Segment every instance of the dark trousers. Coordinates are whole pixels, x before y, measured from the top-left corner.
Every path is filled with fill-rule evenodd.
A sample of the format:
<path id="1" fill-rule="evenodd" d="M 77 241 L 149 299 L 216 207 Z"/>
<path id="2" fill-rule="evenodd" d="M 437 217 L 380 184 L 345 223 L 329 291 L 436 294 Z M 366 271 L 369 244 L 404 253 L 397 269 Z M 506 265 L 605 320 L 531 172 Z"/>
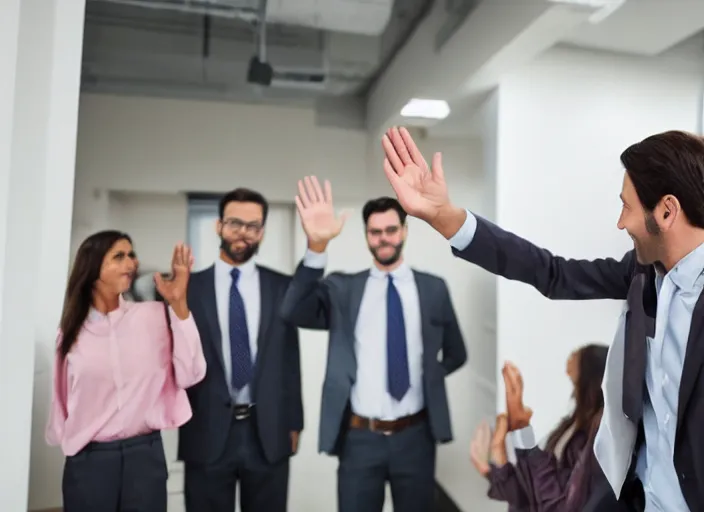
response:
<path id="1" fill-rule="evenodd" d="M 339 457 L 338 478 L 338 511 L 343 512 L 382 512 L 384 503 L 386 481 L 390 483 L 393 505 L 394 510 L 405 512 L 429 512 L 433 510 L 434 502 L 436 446 L 430 432 L 429 425 L 425 421 L 393 434 L 387 435 L 361 429 L 348 429 Z"/>
<path id="2" fill-rule="evenodd" d="M 254 417 L 241 420 L 233 419 L 225 449 L 219 460 L 210 465 L 201 465 L 185 462 L 185 499 L 187 512 L 231 512 L 235 511 L 236 485 L 239 481 L 240 495 L 240 507 L 243 512 L 287 512 L 287 503 L 289 468 L 289 458 L 272 464 L 266 461 L 258 438 Z"/>
<path id="3" fill-rule="evenodd" d="M 64 512 L 167 512 L 167 491 L 166 484 L 168 472 L 160 433 L 156 432 L 123 440 L 103 443 L 92 442 L 75 455 L 66 458 L 62 483 Z"/>

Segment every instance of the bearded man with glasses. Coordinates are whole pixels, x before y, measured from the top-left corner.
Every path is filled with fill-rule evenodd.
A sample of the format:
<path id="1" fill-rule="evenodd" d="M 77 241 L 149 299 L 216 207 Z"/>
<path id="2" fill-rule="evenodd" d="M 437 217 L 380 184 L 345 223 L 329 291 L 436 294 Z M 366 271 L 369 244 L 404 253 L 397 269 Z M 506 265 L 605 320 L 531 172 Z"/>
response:
<path id="1" fill-rule="evenodd" d="M 199 330 L 208 367 L 206 379 L 187 391 L 193 411 L 193 419 L 179 430 L 179 459 L 185 461 L 185 499 L 187 512 L 231 512 L 235 509 L 236 487 L 239 482 L 241 512 L 286 512 L 290 457 L 297 452 L 299 434 L 303 427 L 299 344 L 297 328 L 280 319 L 281 301 L 292 277 L 255 264 L 253 260 L 263 239 L 269 204 L 260 193 L 239 187 L 225 195 L 220 202 L 216 229 L 221 241 L 219 257 L 212 266 L 191 276 L 188 294 L 188 303 Z"/>

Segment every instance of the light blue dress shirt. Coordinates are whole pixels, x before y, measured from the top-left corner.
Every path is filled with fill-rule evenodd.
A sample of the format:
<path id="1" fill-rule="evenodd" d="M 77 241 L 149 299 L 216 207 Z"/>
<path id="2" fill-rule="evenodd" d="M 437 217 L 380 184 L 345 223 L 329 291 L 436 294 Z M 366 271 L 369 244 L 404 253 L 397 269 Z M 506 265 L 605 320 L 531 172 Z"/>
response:
<path id="1" fill-rule="evenodd" d="M 704 243 L 684 258 L 665 275 L 658 275 L 655 282 L 658 295 L 655 337 L 647 339 L 648 349 L 646 372 L 647 392 L 644 405 L 643 420 L 646 441 L 639 451 L 636 470 L 638 476 L 643 484 L 646 500 L 646 512 L 672 512 L 689 511 L 681 490 L 673 459 L 678 410 L 679 386 L 684 363 L 693 310 L 704 287 Z M 450 240 L 450 244 L 458 250 L 464 250 L 471 244 L 477 227 L 477 218 L 468 210 L 466 222 Z M 514 441 L 518 446 L 527 448 L 535 445 L 534 436 L 528 430 L 515 434 Z"/>

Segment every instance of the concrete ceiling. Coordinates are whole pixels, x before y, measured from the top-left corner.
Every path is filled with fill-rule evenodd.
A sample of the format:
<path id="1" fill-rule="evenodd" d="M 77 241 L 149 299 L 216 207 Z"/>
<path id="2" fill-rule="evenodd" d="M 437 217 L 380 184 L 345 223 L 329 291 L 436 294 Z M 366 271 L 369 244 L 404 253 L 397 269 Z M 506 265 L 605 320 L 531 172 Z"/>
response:
<path id="1" fill-rule="evenodd" d="M 323 98 L 328 106 L 331 99 L 349 100 L 362 97 L 425 14 L 433 0 L 327 0 L 324 5 L 315 0 L 268 0 L 267 16 L 266 40 L 266 59 L 275 68 L 275 81 L 270 87 L 258 86 L 246 82 L 250 59 L 258 52 L 256 18 L 259 0 L 180 1 L 176 0 L 87 0 L 84 40 L 82 91 L 94 93 L 128 94 L 236 101 L 313 105 Z M 353 10 L 347 14 L 339 11 L 344 8 Z M 210 8 L 212 15 L 203 14 Z M 221 11 L 212 10 L 217 4 Z M 240 13 L 233 16 L 225 11 Z"/>

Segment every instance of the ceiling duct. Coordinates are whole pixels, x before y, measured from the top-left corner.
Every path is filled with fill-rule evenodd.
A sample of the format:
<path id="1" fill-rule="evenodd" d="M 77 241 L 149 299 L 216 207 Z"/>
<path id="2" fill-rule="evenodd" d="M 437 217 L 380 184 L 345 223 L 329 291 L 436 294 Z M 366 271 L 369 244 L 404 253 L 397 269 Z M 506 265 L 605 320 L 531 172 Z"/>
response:
<path id="1" fill-rule="evenodd" d="M 259 14 L 257 9 L 241 2 L 236 2 L 224 0 L 99 0 L 104 2 L 160 10 L 168 10 L 186 13 L 236 19 L 240 19 L 251 22 L 257 22 L 259 18 Z"/>
<path id="2" fill-rule="evenodd" d="M 336 32 L 345 32 L 373 36 L 377 36 L 383 33 L 391 17 L 394 0 L 268 0 L 266 11 L 267 22 L 291 24 Z"/>
<path id="3" fill-rule="evenodd" d="M 382 34 L 391 18 L 394 0 L 268 0 L 266 10 L 266 18 L 269 23 L 299 26 L 335 32 L 344 32 L 363 35 L 376 36 Z M 260 19 L 256 1 L 232 0 L 99 0 L 106 2 L 156 9 L 169 10 L 216 17 L 233 18 L 256 22 Z"/>

